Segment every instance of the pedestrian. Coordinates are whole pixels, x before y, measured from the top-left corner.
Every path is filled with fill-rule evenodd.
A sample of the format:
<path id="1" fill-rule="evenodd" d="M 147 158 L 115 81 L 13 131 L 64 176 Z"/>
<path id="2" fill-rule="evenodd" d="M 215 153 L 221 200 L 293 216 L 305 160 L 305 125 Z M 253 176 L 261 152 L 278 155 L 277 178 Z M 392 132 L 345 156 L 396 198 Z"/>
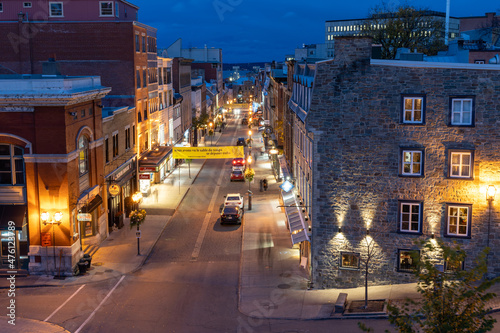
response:
<path id="1" fill-rule="evenodd" d="M 263 183 L 264 191 L 267 191 L 268 185 L 266 178 L 265 180 L 264 178 Z"/>

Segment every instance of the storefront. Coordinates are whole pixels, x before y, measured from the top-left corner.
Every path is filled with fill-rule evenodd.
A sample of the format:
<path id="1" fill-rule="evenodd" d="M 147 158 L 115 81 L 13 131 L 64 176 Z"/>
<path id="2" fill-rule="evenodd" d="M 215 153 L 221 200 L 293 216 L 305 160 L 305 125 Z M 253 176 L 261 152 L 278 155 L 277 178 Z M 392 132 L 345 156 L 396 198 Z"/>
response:
<path id="1" fill-rule="evenodd" d="M 106 180 L 108 188 L 108 227 L 111 232 L 114 226 L 119 228 L 123 227 L 123 221 L 124 215 L 129 213 L 132 194 L 136 192 L 136 157 L 130 159 L 110 174 L 106 176 Z"/>
<path id="2" fill-rule="evenodd" d="M 172 167 L 170 162 L 171 158 L 172 146 L 160 146 L 150 151 L 139 160 L 139 173 L 138 177 L 139 181 L 139 191 L 146 197 L 151 194 L 151 185 L 159 183 L 167 176 Z"/>
<path id="3" fill-rule="evenodd" d="M 1 243 L 0 254 L 0 268 L 15 270 L 16 269 L 27 269 L 29 261 L 28 254 L 28 233 L 26 211 L 26 205 L 0 205 L 0 239 Z"/>

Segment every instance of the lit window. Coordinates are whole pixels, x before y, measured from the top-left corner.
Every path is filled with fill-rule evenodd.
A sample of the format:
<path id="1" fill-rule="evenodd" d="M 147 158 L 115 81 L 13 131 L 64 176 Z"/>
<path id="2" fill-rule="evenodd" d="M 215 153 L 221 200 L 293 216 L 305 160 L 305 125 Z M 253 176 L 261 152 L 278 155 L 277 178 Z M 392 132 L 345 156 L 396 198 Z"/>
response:
<path id="1" fill-rule="evenodd" d="M 398 250 L 398 271 L 403 272 L 413 272 L 417 267 L 417 263 L 420 255 L 418 250 Z"/>
<path id="2" fill-rule="evenodd" d="M 455 151 L 451 151 L 449 156 L 450 166 L 449 175 L 453 178 L 472 178 L 473 172 L 472 174 L 473 164 L 473 154 L 469 151 L 465 152 Z"/>
<path id="3" fill-rule="evenodd" d="M 111 1 L 102 1 L 98 4 L 100 4 L 100 16 L 114 16 L 113 6 L 113 2 Z"/>
<path id="4" fill-rule="evenodd" d="M 445 261 L 444 269 L 446 272 L 450 272 L 463 271 L 465 266 L 464 264 L 465 262 L 457 259 L 453 260 L 450 259 Z"/>
<path id="5" fill-rule="evenodd" d="M 423 150 L 402 150 L 402 159 L 401 174 L 407 176 L 421 176 L 423 173 Z"/>
<path id="6" fill-rule="evenodd" d="M 359 264 L 360 254 L 358 253 L 353 253 L 341 252 L 341 256 L 340 267 L 343 268 L 355 269 L 359 269 Z"/>
<path id="7" fill-rule="evenodd" d="M 50 16 L 51 17 L 63 17 L 63 3 L 61 2 L 49 2 Z"/>
<path id="8" fill-rule="evenodd" d="M 452 237 L 466 237 L 470 236 L 470 227 L 471 211 L 472 205 L 456 204 L 447 204 L 446 215 L 446 231 L 445 236 Z"/>
<path id="9" fill-rule="evenodd" d="M 421 124 L 424 123 L 424 104 L 425 102 L 424 97 L 421 96 L 417 97 L 403 97 L 403 123 Z"/>
<path id="10" fill-rule="evenodd" d="M 88 150 L 88 139 L 86 136 L 82 135 L 79 139 L 78 143 L 79 155 L 79 172 L 80 176 L 85 174 L 89 172 L 88 167 L 89 163 L 88 162 L 88 155 L 89 157 Z"/>
<path id="11" fill-rule="evenodd" d="M 25 185 L 24 168 L 24 162 L 23 155 L 24 149 L 20 147 L 8 144 L 0 144 L 0 185 Z"/>
<path id="12" fill-rule="evenodd" d="M 451 98 L 451 125 L 473 125 L 473 98 Z"/>
<path id="13" fill-rule="evenodd" d="M 421 233 L 422 227 L 422 202 L 403 202 L 401 201 L 399 205 L 399 231 L 402 232 L 417 233 Z"/>

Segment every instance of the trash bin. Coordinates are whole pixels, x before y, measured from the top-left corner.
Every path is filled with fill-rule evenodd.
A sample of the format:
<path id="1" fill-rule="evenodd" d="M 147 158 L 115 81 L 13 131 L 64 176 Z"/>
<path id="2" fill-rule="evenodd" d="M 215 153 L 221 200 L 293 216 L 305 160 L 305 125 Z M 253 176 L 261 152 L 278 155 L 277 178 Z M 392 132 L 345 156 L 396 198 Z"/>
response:
<path id="1" fill-rule="evenodd" d="M 78 266 L 80 274 L 81 275 L 85 274 L 87 270 L 88 262 L 86 261 L 82 258 L 78 263 Z"/>
<path id="2" fill-rule="evenodd" d="M 88 263 L 87 268 L 90 268 L 91 264 L 92 257 L 88 254 L 84 254 L 82 259 L 84 260 Z"/>

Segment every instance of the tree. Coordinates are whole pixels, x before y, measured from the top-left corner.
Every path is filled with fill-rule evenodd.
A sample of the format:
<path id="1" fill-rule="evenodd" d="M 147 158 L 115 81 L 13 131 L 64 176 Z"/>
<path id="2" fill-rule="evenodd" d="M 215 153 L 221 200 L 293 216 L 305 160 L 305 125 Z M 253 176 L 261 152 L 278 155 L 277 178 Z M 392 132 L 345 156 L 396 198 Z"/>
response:
<path id="1" fill-rule="evenodd" d="M 423 299 L 418 301 L 408 299 L 403 307 L 389 305 L 389 321 L 396 326 L 399 332 L 421 332 L 438 333 L 443 332 L 466 333 L 491 331 L 496 320 L 487 314 L 489 310 L 486 306 L 487 301 L 493 298 L 496 294 L 486 291 L 494 284 L 499 282 L 499 278 L 488 280 L 482 279 L 487 270 L 486 257 L 489 249 L 484 250 L 477 260 L 475 267 L 469 270 L 462 269 L 465 258 L 465 252 L 459 246 L 453 247 L 447 246 L 442 241 L 419 241 L 423 251 L 422 257 L 417 262 L 417 267 L 414 272 L 418 280 L 417 288 Z M 436 257 L 440 258 L 443 265 L 436 266 Z"/>
<path id="2" fill-rule="evenodd" d="M 365 34 L 373 37 L 373 44 L 381 44 L 381 55 L 382 59 L 395 59 L 396 53 L 398 48 L 407 48 L 411 50 L 415 49 L 427 55 L 435 55 L 439 51 L 445 49 L 444 40 L 444 26 L 443 22 L 433 18 L 429 15 L 433 13 L 426 9 L 417 9 L 406 4 L 404 4 L 396 8 L 392 8 L 386 3 L 382 1 L 382 4 L 372 9 L 366 25 L 363 30 Z"/>
<path id="3" fill-rule="evenodd" d="M 208 123 L 209 116 L 205 113 L 202 113 L 199 117 L 194 116 L 193 118 L 192 116 L 192 127 L 194 134 L 194 138 L 193 143 L 194 141 L 194 146 L 197 146 L 198 142 L 198 129 L 204 129 Z M 195 110 L 197 109 L 193 109 L 193 113 Z"/>

